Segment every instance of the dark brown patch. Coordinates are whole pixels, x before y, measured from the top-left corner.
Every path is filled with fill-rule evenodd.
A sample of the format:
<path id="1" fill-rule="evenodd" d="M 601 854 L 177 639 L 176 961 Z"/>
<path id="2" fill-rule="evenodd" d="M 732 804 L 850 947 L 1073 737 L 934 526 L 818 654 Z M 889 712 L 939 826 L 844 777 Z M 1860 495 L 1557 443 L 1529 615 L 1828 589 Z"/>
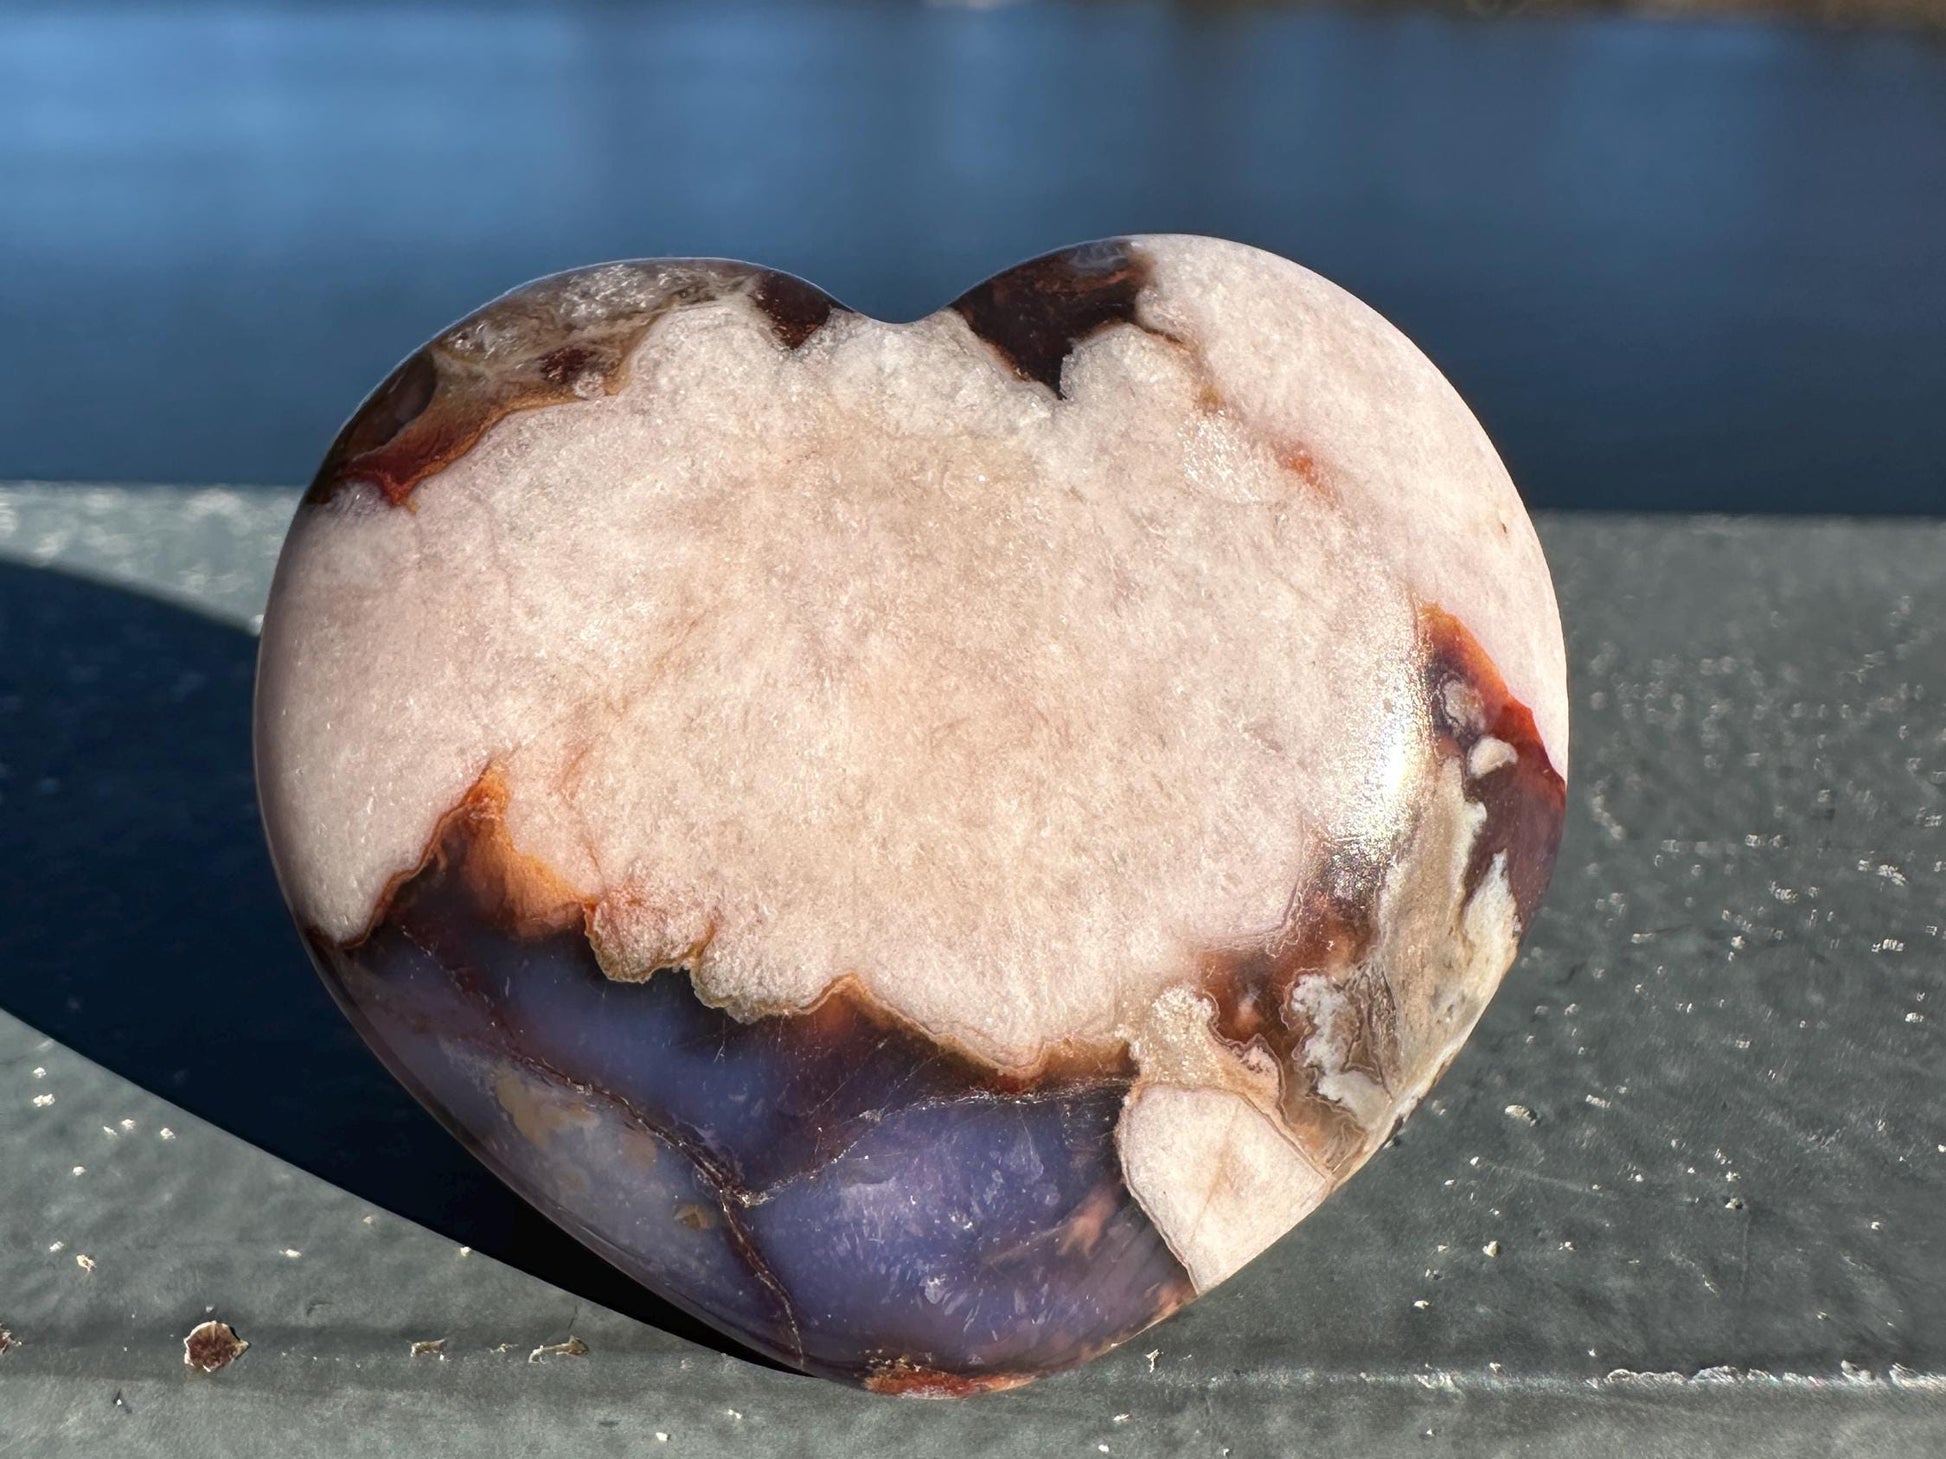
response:
<path id="1" fill-rule="evenodd" d="M 16 1340 L 10 1330 L 4 1327 L 0 1327 L 0 1355 L 4 1355 L 16 1345 Z"/>
<path id="2" fill-rule="evenodd" d="M 743 264 L 709 260 L 666 260 L 599 266 L 535 281 L 485 306 L 414 353 L 362 404 L 333 442 L 306 496 L 307 504 L 323 504 L 350 482 L 369 482 L 392 506 L 406 503 L 417 485 L 464 456 L 494 424 L 515 412 L 613 393 L 625 383 L 627 359 L 654 323 L 673 309 L 743 291 L 764 314 L 781 342 L 794 349 L 824 323 L 836 305 L 803 281 Z"/>
<path id="3" fill-rule="evenodd" d="M 837 305 L 827 294 L 802 279 L 778 272 L 766 272 L 760 277 L 751 299 L 770 321 L 780 341 L 793 350 L 798 349 L 827 322 Z"/>
<path id="4" fill-rule="evenodd" d="M 541 376 L 551 384 L 562 387 L 569 387 L 588 374 L 600 372 L 603 361 L 593 350 L 577 345 L 568 345 L 552 351 L 541 357 L 537 367 Z"/>
<path id="5" fill-rule="evenodd" d="M 1139 325 L 1137 302 L 1149 279 L 1149 264 L 1123 239 L 1093 243 L 1038 258 L 1001 273 L 962 296 L 951 307 L 963 317 L 976 335 L 987 341 L 1022 379 L 1037 381 L 1060 395 L 1063 365 L 1074 347 L 1100 330 L 1115 324 Z"/>
<path id="6" fill-rule="evenodd" d="M 489 765 L 454 810 L 442 819 L 428 860 L 450 864 L 487 923 L 517 938 L 532 938 L 573 927 L 584 928 L 593 906 L 547 865 L 517 850 L 504 824 L 509 792 L 499 767 Z"/>
<path id="7" fill-rule="evenodd" d="M 184 1341 L 184 1362 L 189 1368 L 206 1374 L 216 1372 L 227 1366 L 243 1353 L 249 1345 L 226 1323 L 210 1319 L 196 1326 Z"/>
<path id="8" fill-rule="evenodd" d="M 1487 735 L 1513 748 L 1517 760 L 1478 777 L 1465 770 L 1466 797 L 1484 806 L 1487 818 L 1475 841 L 1464 881 L 1469 897 L 1483 879 L 1496 856 L 1506 855 L 1506 874 L 1523 933 L 1530 926 L 1551 877 L 1565 816 L 1565 782 L 1548 759 L 1530 709 L 1512 697 L 1495 664 L 1460 620 L 1434 606 L 1422 611 L 1421 629 L 1426 648 L 1425 684 L 1442 754 L 1456 756 L 1464 768 L 1475 745 Z"/>
<path id="9" fill-rule="evenodd" d="M 319 475 L 332 471 L 335 462 L 373 457 L 423 414 L 438 388 L 438 369 L 431 356 L 422 350 L 411 355 L 388 376 L 348 422 L 334 442 Z"/>

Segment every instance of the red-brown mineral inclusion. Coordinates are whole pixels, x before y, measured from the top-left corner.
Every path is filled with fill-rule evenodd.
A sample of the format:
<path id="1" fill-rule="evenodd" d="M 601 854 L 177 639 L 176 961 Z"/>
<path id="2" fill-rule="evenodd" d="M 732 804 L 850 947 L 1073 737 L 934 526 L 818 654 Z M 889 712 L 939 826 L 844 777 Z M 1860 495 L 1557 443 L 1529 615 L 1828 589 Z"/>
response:
<path id="1" fill-rule="evenodd" d="M 1306 1215 L 1383 1143 L 1461 1048 L 1538 909 L 1561 833 L 1567 744 L 1563 643 L 1545 561 L 1515 491 L 1476 421 L 1429 362 L 1376 314 L 1292 262 L 1216 239 L 1149 236 L 1088 245 L 1023 264 L 910 325 L 855 314 L 804 282 L 734 262 L 682 260 L 603 265 L 520 288 L 430 341 L 380 386 L 334 441 L 291 530 L 265 621 L 257 707 L 258 782 L 281 883 L 327 985 L 393 1072 L 508 1183 L 619 1268 L 762 1354 L 884 1393 L 955 1397 L 1013 1386 L 1108 1350 L 1229 1276 Z"/>

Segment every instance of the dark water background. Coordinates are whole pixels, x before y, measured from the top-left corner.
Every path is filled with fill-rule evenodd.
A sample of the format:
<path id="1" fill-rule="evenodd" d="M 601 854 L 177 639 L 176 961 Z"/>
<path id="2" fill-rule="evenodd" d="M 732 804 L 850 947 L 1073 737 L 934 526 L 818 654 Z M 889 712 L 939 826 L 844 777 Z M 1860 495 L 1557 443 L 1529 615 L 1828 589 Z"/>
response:
<path id="1" fill-rule="evenodd" d="M 1470 21 L 1412 11 L 1036 4 L 980 9 L 838 3 L 256 4 L 0 7 L 0 477 L 296 483 L 306 479 L 340 418 L 397 358 L 454 316 L 529 276 L 614 256 L 719 253 L 807 274 L 859 309 L 915 317 L 1011 260 L 1077 239 L 1124 231 L 1209 231 L 1284 251 L 1357 291 L 1416 337 L 1474 403 L 1536 506 L 1883 513 L 1946 511 L 1946 45 L 1919 35 L 1595 17 Z"/>

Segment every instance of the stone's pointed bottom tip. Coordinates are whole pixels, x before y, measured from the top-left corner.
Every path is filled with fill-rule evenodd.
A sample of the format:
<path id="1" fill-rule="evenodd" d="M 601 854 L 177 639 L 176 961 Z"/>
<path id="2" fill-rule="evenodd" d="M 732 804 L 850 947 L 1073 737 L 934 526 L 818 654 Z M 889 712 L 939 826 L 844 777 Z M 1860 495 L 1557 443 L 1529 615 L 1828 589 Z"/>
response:
<path id="1" fill-rule="evenodd" d="M 1036 1374 L 994 1374 L 973 1378 L 914 1366 L 900 1362 L 876 1370 L 865 1379 L 862 1386 L 875 1393 L 915 1399 L 958 1399 L 1015 1389 L 1034 1381 Z"/>
<path id="2" fill-rule="evenodd" d="M 1546 737 L 1566 729 L 1551 587 L 1512 485 L 1438 371 L 1370 311 L 1289 262 L 1217 240 L 1154 237 L 1092 244 L 1022 263 L 909 326 L 866 320 L 794 277 L 718 260 L 662 260 L 587 268 L 514 290 L 427 343 L 377 389 L 335 441 L 297 518 L 266 616 L 258 700 L 259 781 L 279 872 L 326 982 L 396 1075 L 506 1182 L 620 1270 L 766 1357 L 880 1392 L 946 1398 L 1009 1388 L 1102 1354 L 1228 1277 L 1309 1212 L 1381 1145 L 1460 1049 L 1536 913 L 1556 858 L 1566 798 Z"/>

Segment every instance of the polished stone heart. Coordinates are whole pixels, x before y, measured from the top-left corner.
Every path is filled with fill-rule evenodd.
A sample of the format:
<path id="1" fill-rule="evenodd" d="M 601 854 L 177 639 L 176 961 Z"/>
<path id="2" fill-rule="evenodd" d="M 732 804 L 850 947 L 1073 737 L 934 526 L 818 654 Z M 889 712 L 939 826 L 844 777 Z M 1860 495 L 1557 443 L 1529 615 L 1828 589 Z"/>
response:
<path id="1" fill-rule="evenodd" d="M 1548 881 L 1562 822 L 1567 739 L 1563 644 L 1546 564 L 1515 490 L 1478 424 L 1432 365 L 1378 315 L 1292 262 L 1214 239 L 1153 236 L 1089 245 L 1013 268 L 916 324 L 877 322 L 784 275 L 715 260 L 613 264 L 549 278 L 493 302 L 410 357 L 343 428 L 295 518 L 264 624 L 256 723 L 260 796 L 281 883 L 327 984 L 395 1074 L 507 1182 L 619 1268 L 743 1342 L 799 1368 L 891 1391 L 948 1395 L 1011 1385 L 1103 1352 L 1225 1279 L 1303 1217 L 1382 1144 L 1458 1051 L 1508 965 Z"/>

